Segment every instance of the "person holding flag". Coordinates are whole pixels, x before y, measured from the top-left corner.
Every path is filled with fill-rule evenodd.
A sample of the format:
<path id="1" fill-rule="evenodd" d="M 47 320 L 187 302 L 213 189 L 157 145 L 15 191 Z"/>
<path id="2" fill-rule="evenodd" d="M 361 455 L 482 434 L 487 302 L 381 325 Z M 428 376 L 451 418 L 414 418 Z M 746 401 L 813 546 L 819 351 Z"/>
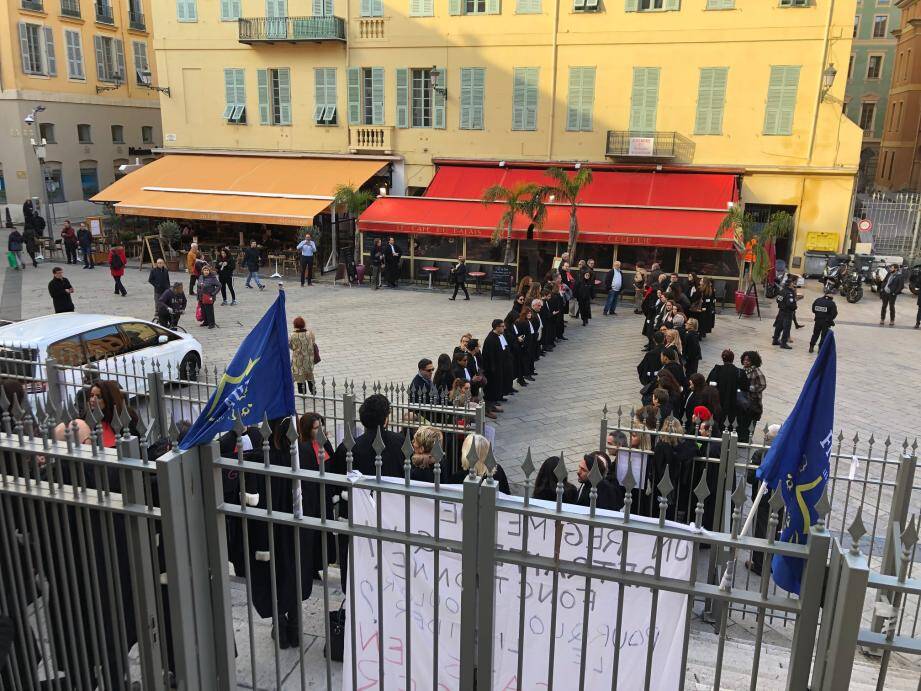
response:
<path id="1" fill-rule="evenodd" d="M 836 349 L 834 333 L 829 331 L 793 409 L 779 431 L 756 472 L 761 484 L 742 534 L 746 533 L 759 504 L 767 490 L 780 488 L 785 506 L 785 523 L 781 532 L 781 541 L 806 545 L 811 528 L 820 520 L 816 507 L 823 495 L 828 480 L 833 437 L 836 372 Z M 778 586 L 789 592 L 799 594 L 805 561 L 800 558 L 776 555 L 772 559 L 772 576 Z"/>

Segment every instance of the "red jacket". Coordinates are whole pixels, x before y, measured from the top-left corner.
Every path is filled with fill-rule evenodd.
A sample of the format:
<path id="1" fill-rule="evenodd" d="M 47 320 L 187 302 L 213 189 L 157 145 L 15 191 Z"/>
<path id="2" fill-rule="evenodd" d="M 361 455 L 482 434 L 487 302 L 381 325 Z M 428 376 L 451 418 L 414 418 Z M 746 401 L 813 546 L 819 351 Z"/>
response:
<path id="1" fill-rule="evenodd" d="M 121 259 L 122 267 L 117 269 L 112 267 L 111 269 L 112 259 L 116 252 L 114 248 L 110 250 L 108 260 L 110 267 L 110 272 L 113 277 L 119 277 L 124 275 L 126 263 L 127 263 L 125 252 L 123 248 L 118 250 L 117 253 Z"/>

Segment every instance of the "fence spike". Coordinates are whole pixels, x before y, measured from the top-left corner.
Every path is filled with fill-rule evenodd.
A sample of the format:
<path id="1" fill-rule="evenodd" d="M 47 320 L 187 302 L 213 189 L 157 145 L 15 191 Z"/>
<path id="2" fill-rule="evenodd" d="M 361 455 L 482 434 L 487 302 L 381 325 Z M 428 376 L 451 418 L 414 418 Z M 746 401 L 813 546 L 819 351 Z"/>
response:
<path id="1" fill-rule="evenodd" d="M 913 441 L 912 445 L 911 446 L 913 453 L 913 455 L 916 455 L 916 452 L 918 447 L 918 443 L 917 436 Z"/>
<path id="2" fill-rule="evenodd" d="M 871 448 L 875 443 L 875 438 L 873 433 L 871 432 L 870 436 L 868 439 L 868 444 Z"/>
<path id="3" fill-rule="evenodd" d="M 618 421 L 622 416 L 622 407 L 620 404 L 617 409 L 617 413 Z"/>
<path id="4" fill-rule="evenodd" d="M 826 519 L 829 514 L 831 509 L 831 505 L 828 498 L 827 486 L 824 487 L 821 495 L 814 507 L 818 515 L 824 526 Z"/>
<path id="5" fill-rule="evenodd" d="M 607 418 L 608 412 L 608 408 L 607 403 L 605 403 L 602 410 L 602 414 L 603 418 Z"/>
<path id="6" fill-rule="evenodd" d="M 351 452 L 355 444 L 355 442 L 351 425 L 345 424 L 345 432 L 343 442 L 345 448 L 347 452 Z"/>
<path id="7" fill-rule="evenodd" d="M 13 419 L 18 422 L 21 422 L 24 412 L 19 400 L 19 396 L 14 396 L 12 403 L 9 411 Z"/>
<path id="8" fill-rule="evenodd" d="M 666 466 L 665 472 L 658 484 L 657 487 L 660 493 L 661 498 L 667 501 L 667 498 L 673 490 L 674 487 L 670 479 L 670 474 L 668 469 Z"/>
<path id="9" fill-rule="evenodd" d="M 907 526 L 901 535 L 901 539 L 904 550 L 910 552 L 914 546 L 918 541 L 918 532 L 916 524 L 916 516 L 912 516 Z"/>
<path id="10" fill-rule="evenodd" d="M 909 447 L 908 441 L 906 436 L 903 442 L 902 446 L 903 452 L 903 454 L 907 455 L 907 450 Z"/>
<path id="11" fill-rule="evenodd" d="M 855 446 L 859 443 L 859 433 L 855 433 L 853 440 L 852 440 Z"/>
<path id="12" fill-rule="evenodd" d="M 628 456 L 628 461 L 625 476 L 622 485 L 626 491 L 629 496 L 636 486 L 636 479 L 633 471 L 632 464 Z"/>
<path id="13" fill-rule="evenodd" d="M 5 413 L 9 411 L 10 402 L 6 394 L 5 388 L 0 387 L 0 411 Z"/>
<path id="14" fill-rule="evenodd" d="M 136 430 L 141 440 L 146 440 L 148 435 L 149 429 L 142 417 L 139 417 L 135 425 Z"/>
<path id="15" fill-rule="evenodd" d="M 845 439 L 843 432 L 843 430 L 839 430 L 839 433 L 837 437 L 837 442 L 838 440 L 839 444 Z"/>
<path id="16" fill-rule="evenodd" d="M 600 462 L 596 461 L 593 464 L 588 476 L 589 481 L 592 487 L 596 488 L 603 478 L 603 475 L 600 469 Z"/>
<path id="17" fill-rule="evenodd" d="M 35 416 L 36 420 L 39 424 L 43 423 L 47 416 L 47 415 L 43 406 L 40 398 L 36 399 L 35 412 Z"/>
<path id="18" fill-rule="evenodd" d="M 246 433 L 246 426 L 244 425 L 240 416 L 235 415 L 233 421 L 233 429 L 239 438 Z"/>
<path id="19" fill-rule="evenodd" d="M 867 532 L 866 528 L 862 519 L 862 512 L 860 509 L 855 516 L 851 524 L 848 528 L 848 532 L 852 539 L 852 545 L 850 549 L 850 552 L 855 555 L 860 553 L 860 548 L 859 544 L 860 540 Z"/>
<path id="20" fill-rule="evenodd" d="M 526 478 L 530 478 L 535 469 L 532 458 L 531 450 L 530 445 L 527 450 L 525 458 L 521 465 L 521 469 L 524 474 Z"/>
<path id="21" fill-rule="evenodd" d="M 487 470 L 489 476 L 492 477 L 498 464 L 495 458 L 492 447 L 490 444 L 484 464 Z"/>
<path id="22" fill-rule="evenodd" d="M 121 414 L 121 410 L 117 406 L 114 412 L 110 422 L 110 426 L 117 437 L 120 433 L 124 425 Z"/>
<path id="23" fill-rule="evenodd" d="M 737 482 L 737 486 L 731 496 L 732 503 L 738 508 L 740 509 L 745 502 L 747 497 L 746 486 L 744 482 Z"/>
<path id="24" fill-rule="evenodd" d="M 378 427 L 376 433 L 374 441 L 373 439 L 372 447 L 375 452 L 377 456 L 380 456 L 385 448 L 385 445 L 383 441 L 380 427 Z"/>
<path id="25" fill-rule="evenodd" d="M 414 451 L 411 439 L 410 431 L 407 427 L 402 446 L 402 452 L 407 463 L 411 462 Z"/>
<path id="26" fill-rule="evenodd" d="M 180 435 L 179 430 L 176 424 L 175 419 L 171 419 L 171 421 L 167 431 L 168 437 L 173 445 L 177 443 Z"/>
<path id="27" fill-rule="evenodd" d="M 290 418 L 290 423 L 288 424 L 288 428 L 286 432 L 286 437 L 290 444 L 294 444 L 298 438 L 298 433 L 297 429 L 295 416 L 291 415 Z M 324 444 L 320 443 L 321 453 L 322 455 L 322 448 Z M 318 462 L 322 459 L 318 458 Z"/>
<path id="28" fill-rule="evenodd" d="M 320 423 L 316 436 L 316 441 L 320 449 L 323 449 L 328 440 L 324 430 L 324 426 Z M 321 467 L 324 464 L 320 463 Z"/>
<path id="29" fill-rule="evenodd" d="M 694 490 L 695 497 L 697 498 L 698 503 L 702 505 L 704 502 L 711 494 L 709 487 L 706 480 L 706 472 L 703 472 L 697 485 Z"/>
<path id="30" fill-rule="evenodd" d="M 437 467 L 440 467 L 445 455 L 441 438 L 441 435 L 437 435 L 431 454 L 434 460 Z"/>
<path id="31" fill-rule="evenodd" d="M 260 426 L 260 431 L 262 435 L 264 441 L 269 439 L 272 433 L 272 431 L 267 417 L 267 413 L 264 413 L 263 421 Z"/>
<path id="32" fill-rule="evenodd" d="M 559 455 L 560 461 L 557 465 L 554 471 L 555 476 L 559 482 L 565 482 L 568 477 L 568 472 L 565 465 L 564 454 L 561 450 Z"/>
<path id="33" fill-rule="evenodd" d="M 884 443 L 884 445 L 888 451 L 888 449 L 892 444 L 891 440 L 891 436 L 887 434 L 887 437 Z"/>
<path id="34" fill-rule="evenodd" d="M 771 494 L 768 504 L 771 512 L 777 514 L 784 505 L 784 501 L 782 493 L 779 487 Z"/>

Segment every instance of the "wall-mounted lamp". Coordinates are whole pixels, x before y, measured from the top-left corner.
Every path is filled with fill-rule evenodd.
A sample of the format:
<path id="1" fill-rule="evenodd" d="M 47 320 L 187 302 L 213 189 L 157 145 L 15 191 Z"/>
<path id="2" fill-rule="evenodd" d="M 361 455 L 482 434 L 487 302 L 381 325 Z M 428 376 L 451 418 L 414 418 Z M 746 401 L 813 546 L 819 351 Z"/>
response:
<path id="1" fill-rule="evenodd" d="M 99 94 L 108 91 L 117 90 L 125 83 L 121 75 L 115 73 L 112 80 L 112 85 L 108 86 L 96 86 L 96 93 Z"/>
<path id="2" fill-rule="evenodd" d="M 837 70 L 832 62 L 822 73 L 822 88 L 821 97 L 823 101 L 834 84 L 837 74 Z"/>
<path id="3" fill-rule="evenodd" d="M 431 87 L 434 92 L 446 99 L 447 97 L 447 91 L 445 86 L 439 84 L 440 78 L 443 76 L 440 70 L 435 67 L 431 67 L 429 76 Z"/>

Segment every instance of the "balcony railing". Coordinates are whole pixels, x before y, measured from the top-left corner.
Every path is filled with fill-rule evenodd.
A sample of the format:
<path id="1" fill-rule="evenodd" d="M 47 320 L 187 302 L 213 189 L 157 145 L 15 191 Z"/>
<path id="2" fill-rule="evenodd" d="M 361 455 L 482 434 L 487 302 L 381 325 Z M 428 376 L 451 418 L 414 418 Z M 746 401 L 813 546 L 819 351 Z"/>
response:
<path id="1" fill-rule="evenodd" d="M 332 16 L 324 17 L 311 17 L 277 17 L 243 18 L 239 19 L 239 42 L 248 44 L 256 42 L 303 42 L 346 41 L 345 21 L 341 18 Z"/>
<path id="2" fill-rule="evenodd" d="M 112 6 L 97 3 L 95 6 L 96 20 L 98 23 L 110 24 L 114 25 L 114 15 Z"/>
<path id="3" fill-rule="evenodd" d="M 638 160 L 668 160 L 678 163 L 688 163 L 693 160 L 695 145 L 692 140 L 676 132 L 650 131 L 608 131 L 606 151 L 606 156 L 610 158 Z"/>
<path id="4" fill-rule="evenodd" d="M 390 154 L 393 150 L 393 126 L 368 125 L 349 126 L 349 148 L 352 153 L 363 152 L 369 152 Z"/>
<path id="5" fill-rule="evenodd" d="M 145 31 L 146 29 L 145 17 L 141 12 L 130 8 L 129 13 L 129 28 L 140 31 Z"/>
<path id="6" fill-rule="evenodd" d="M 79 0 L 61 0 L 61 15 L 70 17 L 79 18 L 81 17 L 81 13 Z"/>
<path id="7" fill-rule="evenodd" d="M 21 8 L 26 10 L 30 10 L 40 12 L 44 10 L 42 0 L 21 0 Z"/>
<path id="8" fill-rule="evenodd" d="M 360 18 L 357 20 L 358 28 L 358 39 L 367 40 L 378 40 L 385 39 L 386 19 L 381 17 L 373 18 Z"/>

